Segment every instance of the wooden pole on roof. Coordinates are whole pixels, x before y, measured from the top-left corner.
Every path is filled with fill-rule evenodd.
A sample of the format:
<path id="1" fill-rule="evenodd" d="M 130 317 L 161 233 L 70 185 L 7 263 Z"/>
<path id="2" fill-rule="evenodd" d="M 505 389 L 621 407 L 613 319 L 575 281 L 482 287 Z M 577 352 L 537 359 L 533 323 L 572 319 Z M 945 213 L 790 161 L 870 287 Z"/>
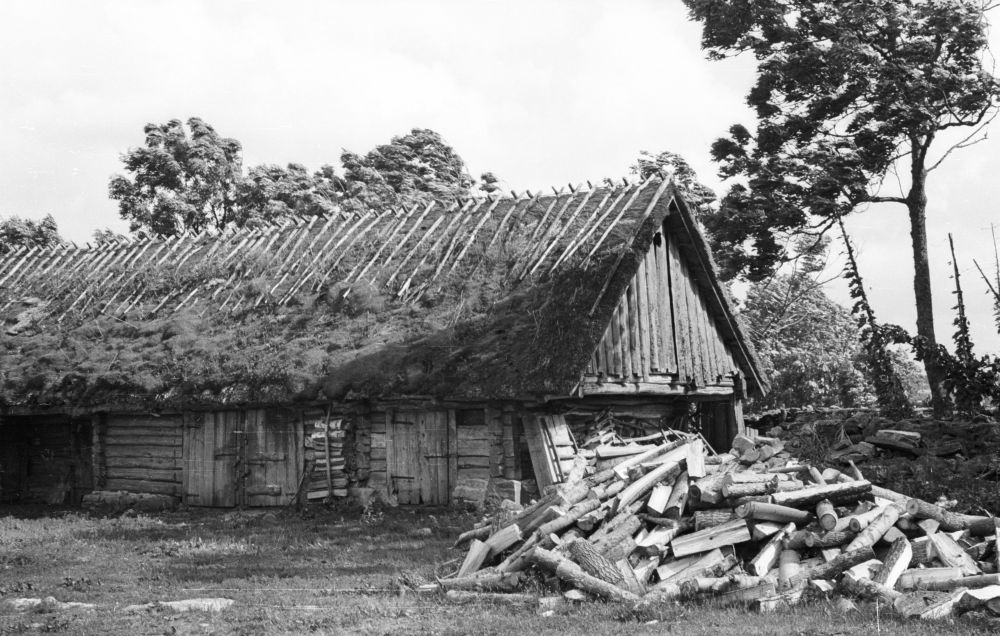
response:
<path id="1" fill-rule="evenodd" d="M 333 495 L 331 459 L 330 454 L 330 439 L 329 441 L 331 408 L 328 404 L 325 421 L 324 428 L 325 464 L 325 471 L 327 487 L 327 500 L 331 499 Z"/>

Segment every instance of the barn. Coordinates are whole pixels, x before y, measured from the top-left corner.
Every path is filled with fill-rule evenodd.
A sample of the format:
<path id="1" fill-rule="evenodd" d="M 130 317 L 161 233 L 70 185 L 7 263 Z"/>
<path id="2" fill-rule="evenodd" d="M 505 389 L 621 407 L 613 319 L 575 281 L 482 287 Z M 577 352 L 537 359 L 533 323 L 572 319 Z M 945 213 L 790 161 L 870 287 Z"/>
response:
<path id="1" fill-rule="evenodd" d="M 357 211 L 179 236 L 99 245 L 20 249 L 0 258 L 0 501 L 74 503 L 91 490 L 162 494 L 192 506 L 271 506 L 343 496 L 367 488 L 401 504 L 439 505 L 481 496 L 487 488 L 541 488 L 560 479 L 580 437 L 611 429 L 642 435 L 670 429 L 698 430 L 712 447 L 722 451 L 743 425 L 743 401 L 767 388 L 750 345 L 742 332 L 691 210 L 670 175 L 655 174 L 645 180 L 443 203 L 430 200 L 402 209 Z"/>

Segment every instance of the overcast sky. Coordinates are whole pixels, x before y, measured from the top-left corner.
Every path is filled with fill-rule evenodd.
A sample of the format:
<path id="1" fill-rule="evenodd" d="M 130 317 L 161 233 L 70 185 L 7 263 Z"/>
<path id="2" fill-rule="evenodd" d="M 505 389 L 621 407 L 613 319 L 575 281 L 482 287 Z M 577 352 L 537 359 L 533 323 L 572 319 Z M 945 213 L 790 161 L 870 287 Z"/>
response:
<path id="1" fill-rule="evenodd" d="M 508 188 L 533 189 L 624 175 L 640 150 L 671 150 L 685 156 L 709 185 L 719 186 L 709 154 L 710 142 L 737 121 L 752 124 L 743 98 L 754 77 L 752 59 L 708 63 L 699 48 L 699 26 L 688 22 L 680 0 L 556 1 L 427 0 L 347 2 L 39 1 L 3 0 L 0 4 L 0 214 L 37 218 L 53 213 L 64 236 L 85 243 L 96 228 L 126 229 L 106 191 L 109 176 L 120 170 L 120 153 L 143 142 L 143 124 L 198 116 L 243 144 L 245 164 L 301 162 L 311 169 L 337 161 L 343 147 L 360 153 L 416 126 L 438 130 L 467 162 L 473 175 L 492 170 Z M 929 230 L 938 337 L 947 342 L 952 331 L 947 232 L 954 233 L 979 352 L 1000 352 L 989 301 L 971 259 L 992 265 L 991 221 L 1000 220 L 1000 141 L 993 138 L 952 156 L 930 179 Z M 849 221 L 879 319 L 914 329 L 912 274 L 907 217 L 903 206 L 879 205 Z M 846 305 L 845 286 L 837 282 L 828 291 Z"/>

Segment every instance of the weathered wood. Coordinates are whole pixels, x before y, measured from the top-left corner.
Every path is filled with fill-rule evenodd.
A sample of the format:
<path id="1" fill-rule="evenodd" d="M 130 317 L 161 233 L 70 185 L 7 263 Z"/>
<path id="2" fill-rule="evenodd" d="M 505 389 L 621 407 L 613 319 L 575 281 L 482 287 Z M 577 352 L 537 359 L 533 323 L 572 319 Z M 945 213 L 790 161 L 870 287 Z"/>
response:
<path id="1" fill-rule="evenodd" d="M 771 503 L 779 505 L 794 507 L 802 507 L 811 506 L 824 499 L 828 499 L 832 501 L 855 500 L 871 491 L 871 483 L 867 481 L 853 481 L 849 482 L 817 486 L 795 491 L 779 492 L 771 495 Z"/>
<path id="2" fill-rule="evenodd" d="M 693 513 L 694 527 L 695 531 L 701 530 L 719 525 L 723 523 L 731 521 L 736 518 L 736 514 L 730 510 L 722 509 L 711 509 L 709 510 L 698 510 Z"/>
<path id="3" fill-rule="evenodd" d="M 808 547 L 821 549 L 826 548 L 842 546 L 848 544 L 856 538 L 858 534 L 848 531 L 843 531 L 839 532 L 830 532 L 822 534 L 810 533 L 805 537 L 805 542 Z"/>
<path id="4" fill-rule="evenodd" d="M 777 479 L 772 479 L 768 481 L 759 482 L 737 483 L 723 484 L 722 489 L 722 495 L 729 499 L 739 499 L 745 497 L 751 497 L 765 495 L 769 495 L 777 491 Z"/>
<path id="5" fill-rule="evenodd" d="M 671 543 L 671 547 L 675 556 L 683 556 L 708 551 L 714 548 L 746 542 L 751 540 L 751 534 L 744 519 L 738 519 L 717 526 L 675 538 Z"/>
<path id="6" fill-rule="evenodd" d="M 652 491 L 646 505 L 647 509 L 657 515 L 663 515 L 665 509 L 669 500 L 673 489 L 671 485 L 661 483 L 655 486 Z"/>
<path id="7" fill-rule="evenodd" d="M 668 482 L 674 479 L 680 471 L 679 465 L 675 462 L 659 466 L 631 484 L 620 492 L 612 508 L 612 515 L 634 502 L 660 482 L 664 481 Z"/>
<path id="8" fill-rule="evenodd" d="M 784 524 L 778 522 L 762 521 L 756 521 L 750 524 L 751 528 L 751 531 L 754 541 L 761 541 L 772 536 L 780 531 Z"/>
<path id="9" fill-rule="evenodd" d="M 499 530 L 488 538 L 484 543 L 488 546 L 490 556 L 495 556 L 522 540 L 521 529 L 515 524 L 511 524 Z"/>
<path id="10" fill-rule="evenodd" d="M 857 535 L 845 549 L 845 551 L 851 551 L 866 547 L 870 548 L 895 524 L 899 517 L 901 510 L 894 504 L 889 506 L 859 534 Z"/>
<path id="11" fill-rule="evenodd" d="M 906 501 L 906 511 L 912 516 L 919 519 L 933 519 L 939 522 L 943 531 L 949 532 L 966 529 L 974 523 L 987 517 L 956 514 L 938 506 L 916 498 L 911 498 Z"/>
<path id="12" fill-rule="evenodd" d="M 800 573 L 791 578 L 790 583 L 793 587 L 800 583 L 804 583 L 812 579 L 832 579 L 851 567 L 875 558 L 874 553 L 870 547 L 864 547 L 856 550 L 843 553 L 831 561 L 803 569 Z"/>
<path id="13" fill-rule="evenodd" d="M 878 599 L 891 604 L 903 594 L 891 588 L 891 587 L 867 578 L 856 577 L 846 574 L 840 579 L 840 589 L 851 595 L 870 600 Z"/>
<path id="14" fill-rule="evenodd" d="M 915 568 L 904 571 L 897 581 L 897 588 L 902 590 L 925 589 L 941 584 L 948 584 L 963 577 L 960 569 L 952 567 L 935 567 L 931 568 Z"/>
<path id="15" fill-rule="evenodd" d="M 816 516 L 820 526 L 827 531 L 831 531 L 835 529 L 838 521 L 838 515 L 832 503 L 828 500 L 824 499 L 816 504 Z"/>
<path id="16" fill-rule="evenodd" d="M 777 565 L 779 555 L 781 551 L 783 540 L 789 533 L 795 530 L 795 523 L 789 522 L 776 534 L 765 545 L 751 561 L 749 565 L 749 573 L 758 576 L 764 576 Z"/>
<path id="17" fill-rule="evenodd" d="M 540 567 L 553 573 L 560 579 L 577 588 L 608 600 L 619 602 L 636 602 L 640 600 L 638 596 L 591 575 L 586 573 L 579 565 L 550 551 L 540 548 L 535 548 L 531 555 L 530 560 Z"/>
<path id="18" fill-rule="evenodd" d="M 927 536 L 933 546 L 939 560 L 946 566 L 959 568 L 964 575 L 974 575 L 982 572 L 975 560 L 970 557 L 951 537 L 943 533 L 933 533 Z"/>
<path id="19" fill-rule="evenodd" d="M 509 592 L 517 589 L 521 581 L 521 575 L 517 573 L 504 573 L 486 570 L 482 570 L 470 576 L 439 579 L 438 583 L 442 589 L 448 590 L 487 591 Z"/>
<path id="20" fill-rule="evenodd" d="M 688 498 L 689 490 L 689 479 L 687 471 L 682 471 L 675 480 L 668 500 L 664 512 L 664 516 L 673 519 L 679 519 L 683 512 Z"/>
<path id="21" fill-rule="evenodd" d="M 738 505 L 734 512 L 741 518 L 765 521 L 805 523 L 810 518 L 810 514 L 792 507 L 761 502 L 749 502 Z"/>
<path id="22" fill-rule="evenodd" d="M 883 585 L 889 588 L 894 588 L 900 576 L 908 568 L 912 558 L 912 549 L 908 540 L 904 537 L 899 537 L 892 545 L 889 551 L 883 559 L 883 564 L 872 580 L 878 584 Z"/>
<path id="23" fill-rule="evenodd" d="M 600 505 L 600 501 L 596 499 L 586 499 L 575 505 L 565 514 L 557 517 L 539 526 L 537 531 L 544 537 L 554 533 L 558 533 L 574 524 L 583 516 L 597 510 Z"/>
<path id="24" fill-rule="evenodd" d="M 611 584 L 624 588 L 625 579 L 614 563 L 609 561 L 586 539 L 576 539 L 568 544 L 568 553 L 571 559 L 576 563 L 587 573 Z"/>
<path id="25" fill-rule="evenodd" d="M 466 576 L 480 569 L 483 564 L 490 554 L 490 546 L 486 543 L 473 538 L 466 556 L 456 575 L 459 578 Z"/>
<path id="26" fill-rule="evenodd" d="M 966 590 L 960 590 L 953 592 L 926 592 L 919 594 L 904 594 L 893 603 L 894 610 L 903 617 L 915 617 L 925 620 L 931 620 L 943 618 L 952 614 L 959 600 L 964 594 Z"/>

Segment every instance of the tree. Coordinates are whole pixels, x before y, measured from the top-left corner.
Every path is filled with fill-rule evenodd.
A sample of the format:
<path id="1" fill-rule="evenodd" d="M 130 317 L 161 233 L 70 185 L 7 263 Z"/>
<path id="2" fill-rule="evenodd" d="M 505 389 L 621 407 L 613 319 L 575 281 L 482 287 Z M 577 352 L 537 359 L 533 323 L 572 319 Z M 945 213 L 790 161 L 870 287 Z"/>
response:
<path id="1" fill-rule="evenodd" d="M 684 191 L 685 199 L 694 209 L 699 217 L 709 212 L 711 204 L 716 201 L 717 197 L 714 191 L 700 182 L 696 173 L 682 156 L 670 151 L 664 151 L 655 155 L 647 151 L 641 151 L 636 163 L 629 170 L 644 180 L 653 174 L 663 170 L 672 173 L 675 184 Z"/>
<path id="2" fill-rule="evenodd" d="M 36 247 L 45 247 L 55 244 L 60 244 L 64 242 L 59 235 L 57 224 L 50 213 L 39 221 L 35 221 L 14 216 L 0 220 L 0 255 L 5 254 L 21 246 Z"/>
<path id="3" fill-rule="evenodd" d="M 324 166 L 314 174 L 310 174 L 302 164 L 290 163 L 285 169 L 275 165 L 262 165 L 251 168 L 239 189 L 239 204 L 247 220 L 257 219 L 270 220 L 296 215 L 303 216 L 328 215 L 336 212 L 346 185 L 343 179 L 337 176 L 332 166 Z"/>
<path id="4" fill-rule="evenodd" d="M 131 149 L 122 156 L 126 171 L 132 176 L 114 175 L 109 182 L 109 196 L 119 202 L 120 216 L 129 221 L 132 232 L 144 231 L 163 236 L 175 235 L 187 231 L 197 232 L 209 226 L 220 228 L 231 222 L 242 223 L 246 220 L 237 204 L 237 189 L 242 179 L 242 148 L 237 140 L 220 136 L 213 127 L 198 118 L 190 118 L 187 122 L 189 134 L 180 120 L 174 119 L 163 125 L 147 124 L 144 129 L 146 137 L 144 147 Z"/>
<path id="5" fill-rule="evenodd" d="M 346 197 L 350 203 L 379 208 L 389 207 L 433 200 L 451 203 L 468 196 L 474 181 L 467 172 L 464 161 L 434 130 L 414 128 L 408 135 L 393 137 L 390 143 L 378 146 L 363 156 L 345 150 L 340 158 L 345 171 Z"/>
<path id="6" fill-rule="evenodd" d="M 789 235 L 828 230 L 839 218 L 863 205 L 887 202 L 907 206 L 915 271 L 914 286 L 918 335 L 930 349 L 936 346 L 926 234 L 927 177 L 954 150 L 974 143 L 995 114 L 1000 85 L 983 63 L 987 46 L 984 2 L 969 0 L 849 0 L 822 3 L 803 0 L 684 0 L 693 18 L 703 23 L 703 47 L 716 59 L 749 51 L 758 59 L 758 79 L 746 98 L 757 114 L 756 132 L 734 124 L 729 137 L 715 142 L 712 151 L 724 177 L 743 177 L 746 181 L 732 186 L 716 213 L 704 219 L 729 273 L 744 272 L 758 281 L 789 256 L 785 241 Z M 930 359 L 924 360 L 936 412 L 947 411 L 942 369 Z M 891 171 L 900 176 L 900 194 L 882 194 L 883 178 Z M 934 142 L 952 128 L 966 135 L 944 149 Z"/>

